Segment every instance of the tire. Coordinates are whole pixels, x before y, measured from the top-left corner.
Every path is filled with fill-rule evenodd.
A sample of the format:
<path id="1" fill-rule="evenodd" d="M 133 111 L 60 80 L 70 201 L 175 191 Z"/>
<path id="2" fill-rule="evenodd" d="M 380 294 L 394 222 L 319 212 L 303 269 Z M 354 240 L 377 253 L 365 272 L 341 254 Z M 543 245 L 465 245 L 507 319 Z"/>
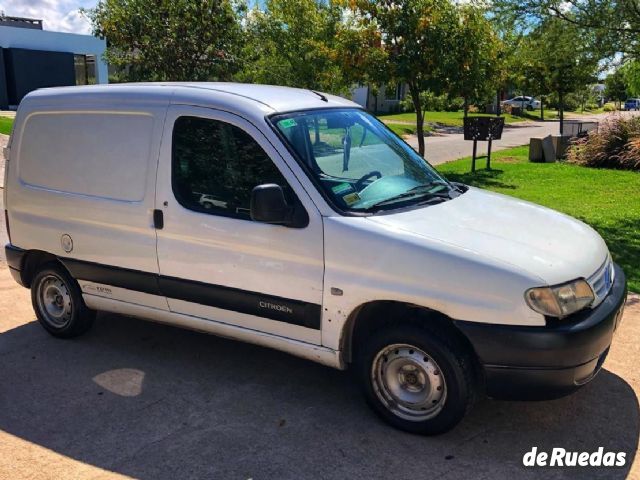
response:
<path id="1" fill-rule="evenodd" d="M 31 295 L 33 308 L 40 323 L 51 335 L 61 338 L 70 338 L 78 336 L 90 329 L 95 318 L 95 311 L 91 310 L 84 304 L 78 284 L 63 267 L 55 263 L 50 263 L 44 265 L 38 272 L 31 283 Z"/>
<path id="2" fill-rule="evenodd" d="M 356 358 L 355 371 L 367 402 L 380 417 L 393 427 L 412 433 L 427 435 L 437 435 L 448 431 L 457 425 L 473 405 L 477 390 L 472 357 L 460 343 L 451 338 L 423 325 L 404 324 L 387 327 L 372 334 Z"/>

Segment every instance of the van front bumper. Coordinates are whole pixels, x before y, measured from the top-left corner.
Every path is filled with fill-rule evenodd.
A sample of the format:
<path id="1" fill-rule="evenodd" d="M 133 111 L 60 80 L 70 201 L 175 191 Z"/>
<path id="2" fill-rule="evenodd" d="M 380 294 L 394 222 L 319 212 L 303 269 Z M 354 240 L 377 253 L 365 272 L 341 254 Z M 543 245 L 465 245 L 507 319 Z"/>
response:
<path id="1" fill-rule="evenodd" d="M 595 308 L 582 311 L 560 320 L 554 319 L 547 322 L 547 326 L 539 327 L 496 325 L 462 321 L 455 321 L 456 325 L 473 346 L 482 366 L 487 394 L 491 397 L 502 399 L 539 400 L 558 398 L 571 393 L 593 379 L 599 371 L 608 353 L 613 336 L 622 318 L 627 292 L 625 274 L 619 266 L 615 265 L 615 281 L 607 297 Z"/>

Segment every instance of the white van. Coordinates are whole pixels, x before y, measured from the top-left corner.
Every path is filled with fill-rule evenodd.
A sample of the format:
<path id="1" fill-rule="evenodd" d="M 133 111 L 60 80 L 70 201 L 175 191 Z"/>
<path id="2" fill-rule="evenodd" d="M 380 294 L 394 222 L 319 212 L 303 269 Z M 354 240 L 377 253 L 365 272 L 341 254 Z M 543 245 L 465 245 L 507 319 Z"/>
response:
<path id="1" fill-rule="evenodd" d="M 213 83 L 94 86 L 46 89 L 29 94 L 21 103 L 6 156 L 5 203 L 10 242 L 5 251 L 14 280 L 31 289 L 34 310 L 43 327 L 57 337 L 73 337 L 89 329 L 97 311 L 108 311 L 163 322 L 279 349 L 338 369 L 352 369 L 373 409 L 390 424 L 413 433 L 436 434 L 454 427 L 481 393 L 498 398 L 552 398 L 566 394 L 591 380 L 603 365 L 624 305 L 627 283 L 600 236 L 587 225 L 554 211 L 516 199 L 449 182 L 375 118 L 348 100 L 307 90 L 268 86 Z"/>

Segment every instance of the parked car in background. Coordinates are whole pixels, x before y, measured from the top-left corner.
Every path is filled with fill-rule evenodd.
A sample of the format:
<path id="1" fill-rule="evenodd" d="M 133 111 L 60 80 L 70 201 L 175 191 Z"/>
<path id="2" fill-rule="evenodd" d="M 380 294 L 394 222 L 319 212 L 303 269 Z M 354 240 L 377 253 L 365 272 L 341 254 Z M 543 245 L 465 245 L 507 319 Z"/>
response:
<path id="1" fill-rule="evenodd" d="M 635 111 L 640 110 L 640 99 L 636 98 L 629 98 L 631 99 L 627 99 L 624 105 L 624 110 L 626 111 L 637 110 Z"/>
<path id="2" fill-rule="evenodd" d="M 511 99 L 502 102 L 502 105 L 509 105 L 513 107 L 523 107 L 527 110 L 535 110 L 540 109 L 541 105 L 540 101 L 532 97 L 526 96 L 518 96 Z"/>
<path id="3" fill-rule="evenodd" d="M 196 193 L 196 194 L 201 196 L 198 201 L 200 205 L 201 205 L 206 209 L 210 209 L 215 207 L 222 208 L 227 208 L 227 202 L 224 201 L 210 194 L 206 194 Z"/>
<path id="4" fill-rule="evenodd" d="M 381 122 L 354 103 L 333 95 L 284 87 L 225 83 L 161 84 L 70 87 L 35 90 L 21 101 L 6 156 L 4 204 L 9 243 L 4 250 L 13 279 L 30 290 L 38 322 L 55 337 L 70 338 L 89 330 L 97 311 L 121 313 L 272 347 L 337 369 L 351 369 L 368 403 L 387 423 L 410 432 L 438 435 L 458 424 L 479 395 L 512 399 L 547 399 L 567 395 L 591 381 L 603 365 L 624 307 L 627 285 L 623 271 L 613 262 L 603 239 L 585 223 L 541 206 L 447 180 Z M 267 373 L 270 365 L 261 365 L 250 356 L 235 359 Z"/>

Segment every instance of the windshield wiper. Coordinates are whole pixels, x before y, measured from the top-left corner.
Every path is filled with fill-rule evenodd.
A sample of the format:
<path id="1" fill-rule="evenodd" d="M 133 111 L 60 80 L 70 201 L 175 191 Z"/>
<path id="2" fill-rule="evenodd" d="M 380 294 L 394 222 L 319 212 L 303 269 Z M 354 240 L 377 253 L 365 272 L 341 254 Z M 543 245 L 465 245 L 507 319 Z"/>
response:
<path id="1" fill-rule="evenodd" d="M 406 198 L 415 197 L 422 197 L 427 196 L 436 199 L 441 199 L 442 201 L 451 199 L 450 188 L 449 184 L 441 181 L 436 181 L 418 185 L 406 191 L 375 203 L 366 208 L 365 211 L 370 211 L 382 206 L 399 201 Z M 436 186 L 443 186 L 447 188 L 446 192 L 434 192 L 430 191 Z"/>

